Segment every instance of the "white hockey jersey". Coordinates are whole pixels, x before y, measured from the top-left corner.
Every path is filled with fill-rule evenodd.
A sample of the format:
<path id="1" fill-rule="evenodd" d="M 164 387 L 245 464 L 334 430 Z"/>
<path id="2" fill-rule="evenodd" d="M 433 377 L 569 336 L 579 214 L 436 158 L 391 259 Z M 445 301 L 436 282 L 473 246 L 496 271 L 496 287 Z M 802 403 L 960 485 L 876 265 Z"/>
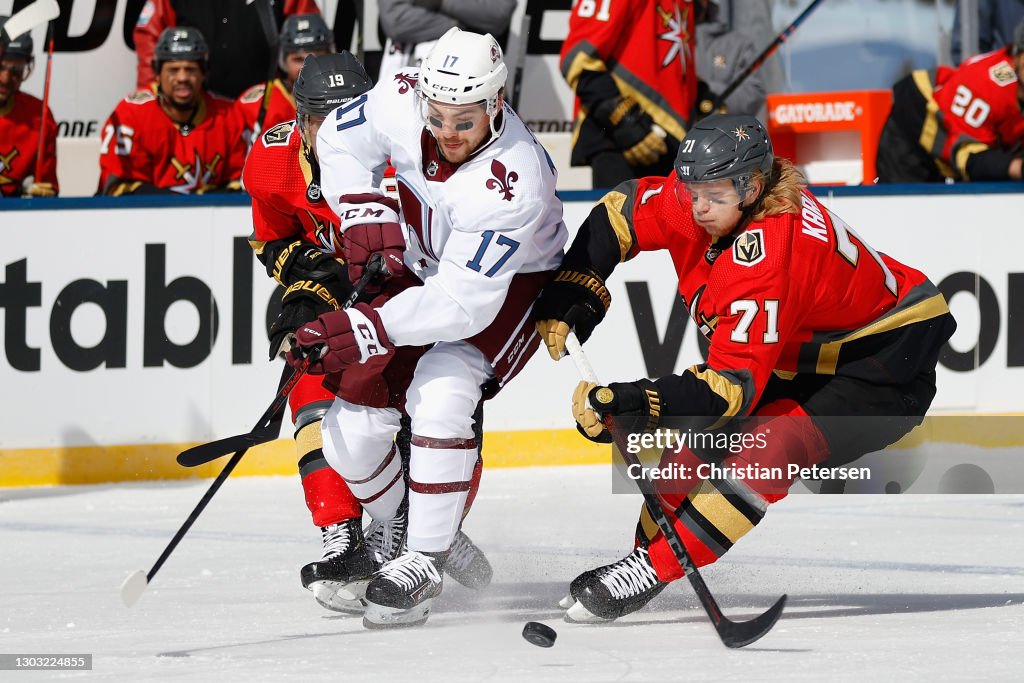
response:
<path id="1" fill-rule="evenodd" d="M 551 271 L 560 264 L 567 233 L 562 218 L 562 205 L 555 193 L 557 172 L 547 153 L 510 107 L 503 107 L 503 129 L 460 166 L 446 163 L 437 151 L 434 139 L 424 128 L 415 91 L 418 69 L 406 69 L 331 113 L 320 128 L 317 143 L 323 194 L 339 217 L 341 231 L 363 222 L 400 221 L 406 237 L 405 263 L 425 284 L 406 290 L 384 303 L 379 312 L 389 337 L 395 345 L 417 345 L 466 339 L 482 331 L 493 321 L 503 303 L 514 274 Z M 388 158 L 396 170 L 402 215 L 375 200 Z"/>

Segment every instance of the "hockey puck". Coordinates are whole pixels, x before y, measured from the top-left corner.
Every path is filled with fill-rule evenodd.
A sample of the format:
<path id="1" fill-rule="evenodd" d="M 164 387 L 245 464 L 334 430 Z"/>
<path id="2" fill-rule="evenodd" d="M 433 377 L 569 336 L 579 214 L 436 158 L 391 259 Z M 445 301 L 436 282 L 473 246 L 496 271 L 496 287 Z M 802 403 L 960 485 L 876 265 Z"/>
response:
<path id="1" fill-rule="evenodd" d="M 542 623 L 530 621 L 526 623 L 523 628 L 522 635 L 528 642 L 539 647 L 549 648 L 553 646 L 557 637 L 557 632 L 552 628 Z"/>

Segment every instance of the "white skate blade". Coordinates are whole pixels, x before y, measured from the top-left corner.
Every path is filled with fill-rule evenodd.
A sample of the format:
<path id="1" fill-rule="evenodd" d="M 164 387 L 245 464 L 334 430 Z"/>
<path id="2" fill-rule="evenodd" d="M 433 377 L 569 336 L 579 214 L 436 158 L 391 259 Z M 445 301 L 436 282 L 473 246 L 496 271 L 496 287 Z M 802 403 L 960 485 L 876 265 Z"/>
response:
<path id="1" fill-rule="evenodd" d="M 568 609 L 574 605 L 576 601 L 571 595 L 567 595 L 559 601 L 558 606 L 562 609 Z"/>
<path id="2" fill-rule="evenodd" d="M 311 583 L 309 587 L 318 603 L 325 608 L 333 611 L 352 614 L 360 614 L 365 610 L 366 604 L 363 599 L 369 579 L 346 583 L 327 581 L 318 581 Z"/>
<path id="3" fill-rule="evenodd" d="M 126 607 L 130 607 L 137 601 L 148 586 L 148 580 L 146 572 L 142 570 L 137 570 L 129 575 L 122 584 L 121 591 L 121 597 L 123 602 Z"/>
<path id="4" fill-rule="evenodd" d="M 425 622 L 429 616 L 432 598 L 428 598 L 411 609 L 398 609 L 377 604 L 367 601 L 363 619 L 364 627 L 370 629 L 381 629 L 416 626 Z"/>
<path id="5" fill-rule="evenodd" d="M 591 612 L 580 602 L 576 601 L 568 608 L 563 620 L 569 623 L 592 624 L 607 623 L 613 620 L 597 616 Z"/>

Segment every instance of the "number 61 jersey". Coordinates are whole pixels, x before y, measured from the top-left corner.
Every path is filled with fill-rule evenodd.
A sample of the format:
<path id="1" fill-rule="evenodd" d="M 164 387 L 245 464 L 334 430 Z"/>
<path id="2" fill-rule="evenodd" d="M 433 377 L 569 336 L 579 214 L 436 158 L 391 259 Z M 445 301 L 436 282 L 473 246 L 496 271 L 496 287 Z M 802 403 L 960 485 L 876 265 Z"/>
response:
<path id="1" fill-rule="evenodd" d="M 417 69 L 407 69 L 376 85 L 372 91 L 336 109 L 322 124 L 317 141 L 324 194 L 340 218 L 341 233 L 359 223 L 400 221 L 406 234 L 405 265 L 423 281 L 423 286 L 406 289 L 383 305 L 379 313 L 389 336 L 395 345 L 416 345 L 467 339 L 488 329 L 500 315 L 528 323 L 528 310 L 549 272 L 560 264 L 567 233 L 562 220 L 562 204 L 555 194 L 556 171 L 545 151 L 510 107 L 505 106 L 495 120 L 499 133 L 491 136 L 464 162 L 455 164 L 445 160 L 423 122 L 416 91 Z M 377 191 L 388 157 L 395 169 L 401 215 L 397 214 Z"/>

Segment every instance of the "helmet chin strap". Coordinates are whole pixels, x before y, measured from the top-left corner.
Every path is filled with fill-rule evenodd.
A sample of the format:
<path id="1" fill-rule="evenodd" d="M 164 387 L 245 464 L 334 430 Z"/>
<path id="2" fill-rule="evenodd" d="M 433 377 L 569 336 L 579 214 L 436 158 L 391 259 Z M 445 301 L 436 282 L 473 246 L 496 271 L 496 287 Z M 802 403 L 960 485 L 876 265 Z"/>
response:
<path id="1" fill-rule="evenodd" d="M 767 193 L 769 188 L 773 185 L 776 179 L 774 176 L 774 167 L 769 173 L 762 185 L 761 189 L 754 200 L 741 209 L 741 215 L 736 227 L 729 235 L 734 236 L 743 230 L 749 223 L 753 215 Z M 750 190 L 742 190 L 744 197 L 748 194 Z"/>

